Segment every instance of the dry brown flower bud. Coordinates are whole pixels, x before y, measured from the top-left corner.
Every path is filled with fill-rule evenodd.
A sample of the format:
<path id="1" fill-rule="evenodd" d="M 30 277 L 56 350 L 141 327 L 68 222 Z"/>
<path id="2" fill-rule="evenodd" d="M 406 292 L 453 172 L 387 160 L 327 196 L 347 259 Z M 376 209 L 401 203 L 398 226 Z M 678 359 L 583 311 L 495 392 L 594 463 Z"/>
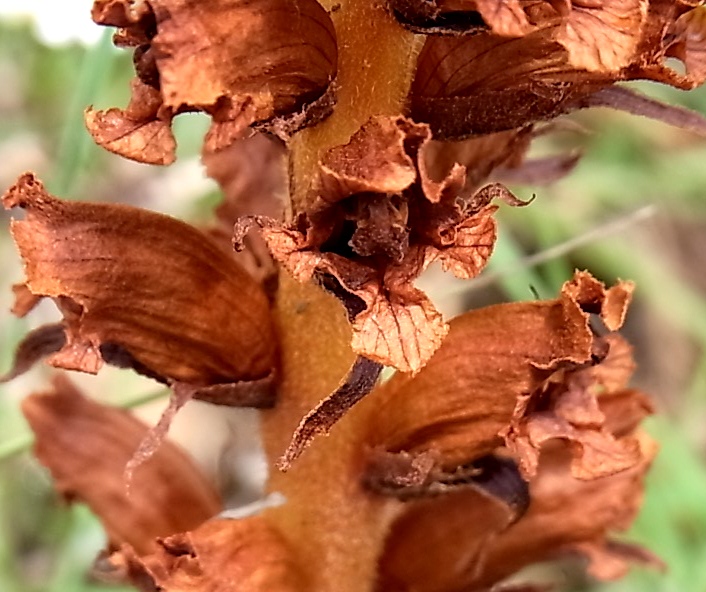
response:
<path id="1" fill-rule="evenodd" d="M 465 279 L 475 277 L 484 266 L 495 242 L 494 199 L 499 198 L 513 205 L 524 205 L 501 185 L 489 185 L 469 195 L 465 167 L 456 164 L 440 178 L 433 178 L 427 155 L 431 136 L 428 127 L 398 118 L 373 118 L 344 145 L 330 150 L 322 159 L 316 181 L 311 190 L 308 208 L 291 224 L 283 225 L 257 218 L 273 255 L 300 281 L 309 281 L 316 273 L 335 276 L 343 292 L 358 298 L 359 302 L 352 310 L 354 351 L 380 363 L 391 365 L 405 372 L 417 372 L 439 346 L 447 330 L 441 316 L 423 293 L 412 285 L 413 280 L 433 261 L 440 261 L 444 268 Z M 494 158 L 486 156 L 491 169 Z"/>

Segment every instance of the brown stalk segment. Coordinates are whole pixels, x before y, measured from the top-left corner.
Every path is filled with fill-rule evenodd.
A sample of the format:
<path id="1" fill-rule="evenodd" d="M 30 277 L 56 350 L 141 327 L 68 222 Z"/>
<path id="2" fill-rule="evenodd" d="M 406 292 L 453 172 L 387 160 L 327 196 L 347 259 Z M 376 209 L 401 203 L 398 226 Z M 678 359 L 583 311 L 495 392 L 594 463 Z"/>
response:
<path id="1" fill-rule="evenodd" d="M 416 58 L 424 40 L 401 27 L 382 3 L 368 0 L 326 0 L 321 3 L 331 12 L 338 43 L 338 66 L 335 84 L 337 101 L 334 113 L 319 125 L 296 134 L 291 141 L 291 171 L 293 208 L 295 213 L 307 209 L 308 191 L 316 173 L 321 157 L 326 150 L 345 143 L 358 128 L 375 115 L 397 115 L 403 112 L 416 63 Z"/>
<path id="2" fill-rule="evenodd" d="M 369 494 L 360 481 L 364 464 L 364 447 L 359 439 L 376 406 L 367 405 L 366 398 L 351 409 L 334 427 L 326 438 L 318 438 L 286 473 L 272 471 L 267 489 L 282 493 L 287 500 L 287 504 L 266 511 L 265 516 L 298 554 L 297 563 L 305 572 L 306 589 L 314 591 L 367 592 L 373 590 L 378 561 L 390 523 L 400 505 L 397 500 Z M 351 333 L 344 309 L 336 299 L 313 284 L 300 284 L 283 273 L 277 301 L 279 336 L 282 347 L 281 379 L 276 407 L 262 412 L 263 439 L 271 467 L 280 458 L 302 417 L 335 390 L 357 358 L 350 348 Z"/>

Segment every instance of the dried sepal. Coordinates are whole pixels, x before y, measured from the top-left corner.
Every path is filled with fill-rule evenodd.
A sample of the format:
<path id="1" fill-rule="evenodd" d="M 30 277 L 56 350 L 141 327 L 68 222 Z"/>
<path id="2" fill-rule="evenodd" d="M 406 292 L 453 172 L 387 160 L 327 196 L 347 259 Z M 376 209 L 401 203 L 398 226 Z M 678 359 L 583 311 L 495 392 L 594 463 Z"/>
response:
<path id="1" fill-rule="evenodd" d="M 69 501 L 85 502 L 104 524 L 111 548 L 128 542 L 140 555 L 155 550 L 155 538 L 194 528 L 220 511 L 221 503 L 217 492 L 185 454 L 172 443 L 165 442 L 154 455 L 137 469 L 128 489 L 124 476 L 125 468 L 148 431 L 148 427 L 126 411 L 100 404 L 87 398 L 62 375 L 57 375 L 52 391 L 30 396 L 23 401 L 22 409 L 36 437 L 35 453 L 41 462 L 51 471 L 56 489 Z"/>
<path id="2" fill-rule="evenodd" d="M 405 501 L 427 497 L 446 495 L 459 490 L 471 489 L 507 507 L 509 523 L 516 521 L 526 512 L 530 504 L 529 489 L 516 464 L 512 459 L 495 455 L 489 455 L 450 470 L 441 469 L 433 453 L 424 453 L 413 455 L 403 452 L 393 453 L 374 449 L 371 454 L 367 472 L 364 477 L 365 486 L 379 494 L 392 496 Z"/>
<path id="3" fill-rule="evenodd" d="M 85 125 L 97 144 L 109 151 L 147 164 L 168 165 L 175 161 L 176 142 L 171 130 L 171 113 L 163 107 L 159 91 L 136 78 L 131 81 L 131 96 L 129 105 L 124 110 L 115 108 L 99 111 L 90 107 L 84 112 Z"/>
<path id="4" fill-rule="evenodd" d="M 455 467 L 489 454 L 504 443 L 509 444 L 527 477 L 534 473 L 539 452 L 545 439 L 570 439 L 575 446 L 575 472 L 585 477 L 619 471 L 635 463 L 634 442 L 628 439 L 617 441 L 603 426 L 605 417 L 594 409 L 599 387 L 623 388 L 633 367 L 622 364 L 623 372 L 618 381 L 614 372 L 600 370 L 603 361 L 614 368 L 616 364 L 607 351 L 612 341 L 595 336 L 589 324 L 589 314 L 600 314 L 608 325 L 616 329 L 622 322 L 633 285 L 621 282 L 609 290 L 585 272 L 577 272 L 573 280 L 566 282 L 557 300 L 495 305 L 464 314 L 452 321 L 450 333 L 438 351 L 415 377 L 398 374 L 371 395 L 379 410 L 369 426 L 368 442 L 391 452 L 434 453 L 443 467 Z M 527 435 L 530 424 L 543 433 L 545 437 L 534 439 Z M 600 461 L 591 465 L 591 453 L 605 452 Z"/>
<path id="5" fill-rule="evenodd" d="M 359 401 L 371 391 L 377 382 L 382 368 L 380 364 L 358 355 L 345 380 L 335 391 L 325 398 L 303 418 L 292 436 L 292 440 L 278 463 L 280 470 L 286 471 L 316 436 L 328 433 L 336 422 L 341 418 Z"/>
<path id="6" fill-rule="evenodd" d="M 61 324 L 48 324 L 29 332 L 22 340 L 16 348 L 11 369 L 0 377 L 0 383 L 7 382 L 29 370 L 33 365 L 45 357 L 58 351 L 64 347 L 66 343 L 65 331 Z"/>
<path id="7" fill-rule="evenodd" d="M 231 256 L 205 235 L 186 224 L 166 216 L 126 206 L 62 201 L 48 194 L 41 183 L 31 174 L 25 174 L 2 197 L 5 208 L 22 207 L 27 213 L 25 220 L 12 222 L 12 233 L 25 265 L 26 287 L 36 296 L 53 298 L 63 314 L 66 343 L 48 362 L 58 367 L 94 373 L 106 362 L 129 367 L 166 383 L 185 383 L 195 388 L 239 384 L 271 378 L 275 365 L 274 340 L 268 300 L 260 285 L 235 263 Z"/>
<path id="8" fill-rule="evenodd" d="M 125 110 L 87 111 L 88 130 L 100 145 L 125 157 L 144 162 L 167 164 L 174 160 L 174 142 L 170 129 L 172 117 L 187 111 L 204 111 L 212 117 L 212 124 L 205 139 L 204 152 L 222 150 L 244 135 L 250 125 L 280 116 L 297 113 L 324 93 L 335 76 L 337 64 L 337 44 L 332 22 L 325 10 L 314 0 L 262 0 L 254 3 L 241 0 L 219 0 L 203 3 L 186 0 L 153 0 L 139 3 L 139 9 L 129 0 L 96 0 L 93 7 L 93 18 L 98 24 L 120 27 L 115 41 L 122 46 L 135 46 L 134 60 L 138 81 L 134 83 L 130 106 Z"/>

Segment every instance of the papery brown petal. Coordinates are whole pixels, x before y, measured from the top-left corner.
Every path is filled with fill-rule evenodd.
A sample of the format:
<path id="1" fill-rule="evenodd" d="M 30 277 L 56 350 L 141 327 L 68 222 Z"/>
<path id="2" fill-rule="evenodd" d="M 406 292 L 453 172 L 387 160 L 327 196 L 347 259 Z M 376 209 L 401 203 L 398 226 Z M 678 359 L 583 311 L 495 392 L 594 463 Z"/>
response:
<path id="1" fill-rule="evenodd" d="M 0 383 L 7 382 L 29 370 L 34 364 L 43 358 L 60 350 L 67 343 L 63 325 L 59 324 L 51 324 L 39 327 L 26 335 L 15 350 L 12 367 L 8 372 L 0 376 Z"/>
<path id="2" fill-rule="evenodd" d="M 35 294 L 54 298 L 64 315 L 67 344 L 49 360 L 53 365 L 95 373 L 102 365 L 104 352 L 127 352 L 117 360 L 135 360 L 137 369 L 162 380 L 188 383 L 195 387 L 262 379 L 271 374 L 274 366 L 274 341 L 267 297 L 255 280 L 249 277 L 222 249 L 199 231 L 173 218 L 126 206 L 69 202 L 52 197 L 32 174 L 25 174 L 2 198 L 6 208 L 20 206 L 28 212 L 25 221 L 12 221 L 12 233 L 25 264 L 26 286 Z"/>
<path id="3" fill-rule="evenodd" d="M 523 422 L 522 427 L 507 436 L 509 448 L 521 458 L 521 467 L 524 474 L 531 477 L 537 472 L 541 449 L 546 442 L 558 439 L 570 441 L 574 447 L 576 455 L 572 464 L 572 475 L 578 479 L 589 480 L 621 472 L 632 467 L 639 461 L 640 453 L 639 444 L 631 438 L 616 439 L 600 427 L 606 419 L 601 415 L 594 419 L 584 416 L 564 417 L 559 409 L 550 412 L 533 414 Z M 562 398 L 564 406 L 577 412 L 585 411 L 586 401 L 577 397 L 575 393 L 570 392 Z M 566 400 L 574 393 L 575 400 Z"/>
<path id="4" fill-rule="evenodd" d="M 513 37 L 526 34 L 533 28 L 528 19 L 519 0 L 390 0 L 389 5 L 402 24 L 417 32 L 432 34 L 470 34 L 490 28 L 497 35 Z"/>
<path id="5" fill-rule="evenodd" d="M 531 505 L 528 512 L 515 524 L 509 527 L 500 510 L 487 499 L 473 492 L 463 492 L 413 504 L 394 526 L 381 562 L 381 575 L 377 590 L 400 592 L 429 592 L 443 590 L 466 590 L 470 592 L 486 590 L 524 566 L 568 553 L 586 551 L 584 544 L 590 544 L 592 557 L 598 548 L 614 562 L 627 559 L 621 548 L 612 553 L 613 543 L 605 537 L 612 531 L 626 529 L 634 518 L 641 502 L 644 475 L 655 453 L 655 444 L 645 436 L 640 436 L 641 462 L 632 468 L 613 476 L 587 481 L 577 480 L 570 475 L 567 450 L 562 446 L 552 449 L 543 459 L 537 476 L 530 484 Z M 605 571 L 595 565 L 590 568 L 595 575 L 606 575 Z"/>
<path id="6" fill-rule="evenodd" d="M 612 393 L 602 394 L 599 398 L 600 407 L 606 418 L 605 423 L 606 430 L 620 438 L 633 432 L 643 420 L 655 412 L 655 405 L 648 396 L 640 391 L 629 389 L 625 389 Z"/>
<path id="7" fill-rule="evenodd" d="M 352 344 L 354 350 L 397 368 L 403 372 L 414 372 L 419 370 L 439 346 L 448 330 L 441 315 L 421 291 L 411 288 L 404 294 L 397 294 L 386 297 L 381 294 L 374 296 L 368 308 L 357 317 L 353 325 L 354 333 Z"/>
<path id="8" fill-rule="evenodd" d="M 500 36 L 511 37 L 518 37 L 530 32 L 533 28 L 528 19 L 519 0 L 474 0 L 478 11 L 494 33 Z"/>
<path id="9" fill-rule="evenodd" d="M 438 247 L 431 247 L 428 251 L 428 257 L 440 261 L 444 270 L 449 271 L 459 278 L 464 279 L 470 279 L 477 276 L 485 266 L 491 255 L 497 236 L 497 227 L 493 215 L 498 208 L 495 206 L 487 206 L 479 212 L 466 220 L 454 229 L 454 239 L 448 246 Z"/>
<path id="10" fill-rule="evenodd" d="M 128 493 L 124 475 L 125 467 L 148 430 L 147 426 L 125 411 L 109 407 L 87 399 L 64 376 L 57 376 L 51 392 L 29 396 L 23 403 L 23 411 L 36 437 L 35 452 L 42 463 L 50 469 L 58 491 L 70 501 L 78 500 L 86 503 L 102 521 L 112 546 L 128 543 L 140 554 L 153 550 L 154 539 L 195 527 L 220 511 L 220 499 L 213 487 L 185 454 L 173 444 L 166 443 L 136 471 Z"/>
<path id="11" fill-rule="evenodd" d="M 590 312 L 600 313 L 601 293 L 596 290 L 601 284 L 579 271 L 573 280 L 565 284 L 559 299 L 550 301 L 506 304 L 488 307 L 462 315 L 451 321 L 449 334 L 438 351 L 415 377 L 397 375 L 372 394 L 380 413 L 370 425 L 369 443 L 394 452 L 403 450 L 414 453 L 436 451 L 444 467 L 457 466 L 493 452 L 503 441 L 501 435 L 512 421 L 521 421 L 541 409 L 529 408 L 527 397 L 538 397 L 548 378 L 561 367 L 590 367 L 596 339 L 588 324 Z M 522 449 L 519 460 L 535 459 L 538 451 Z M 622 293 L 621 284 L 609 290 L 603 289 L 603 301 L 609 300 L 606 294 Z M 601 433 L 600 418 L 588 431 Z M 526 406 L 515 408 L 523 400 Z"/>
<path id="12" fill-rule="evenodd" d="M 178 534 L 159 540 L 157 551 L 147 556 L 137 557 L 132 549 L 125 547 L 111 557 L 109 561 L 143 592 L 224 592 L 231 589 L 240 592 L 300 592 L 304 590 L 302 578 L 296 565 L 294 556 L 280 535 L 267 522 L 261 515 L 239 520 L 211 520 L 193 531 Z"/>
<path id="13" fill-rule="evenodd" d="M 636 368 L 636 364 L 633 357 L 633 348 L 625 338 L 616 333 L 611 333 L 601 339 L 608 345 L 608 352 L 606 357 L 597 365 L 581 372 L 590 376 L 592 382 L 600 386 L 603 390 L 598 396 L 605 395 L 619 391 L 626 387 Z"/>
<path id="14" fill-rule="evenodd" d="M 212 116 L 213 122 L 205 141 L 205 152 L 220 150 L 244 135 L 249 125 L 299 110 L 322 95 L 336 74 L 337 50 L 335 32 L 329 14 L 314 0 L 261 0 L 254 2 L 239 0 L 216 0 L 205 3 L 188 0 L 150 0 L 150 18 L 113 18 L 114 13 L 134 11 L 129 1 L 112 2 L 110 12 L 99 2 L 94 6 L 93 17 L 99 24 L 123 26 L 123 36 L 146 40 L 138 50 L 151 58 L 145 65 L 136 59 L 138 75 L 158 92 L 163 113 L 175 114 L 186 111 L 203 111 Z M 110 148 L 129 158 L 143 160 L 131 147 L 112 143 Z M 168 129 L 170 117 L 165 117 L 163 125 Z"/>
<path id="15" fill-rule="evenodd" d="M 13 305 L 10 311 L 17 317 L 21 318 L 27 315 L 43 298 L 32 293 L 24 283 L 13 284 L 12 288 L 14 299 Z"/>
<path id="16" fill-rule="evenodd" d="M 556 38 L 567 50 L 571 64 L 577 68 L 592 71 L 616 72 L 630 64 L 638 46 L 643 22 L 647 14 L 648 0 L 604 0 L 599 2 L 572 2 L 571 13 L 557 33 Z"/>
<path id="17" fill-rule="evenodd" d="M 574 299 L 588 312 L 600 315 L 602 320 L 610 331 L 616 331 L 622 327 L 630 304 L 635 285 L 628 281 L 619 281 L 616 285 L 606 288 L 604 284 L 585 271 L 577 271 L 571 281 L 565 283 L 561 291 Z"/>
<path id="18" fill-rule="evenodd" d="M 329 150 L 321 160 L 319 179 L 312 190 L 318 199 L 330 204 L 355 194 L 362 193 L 398 194 L 408 188 L 417 178 L 416 164 L 409 153 L 408 145 L 420 144 L 431 137 L 426 125 L 418 125 L 402 117 L 394 118 L 378 117 L 373 118 L 356 132 L 347 144 Z"/>
<path id="19" fill-rule="evenodd" d="M 468 188 L 475 188 L 487 180 L 494 171 L 503 167 L 511 167 L 521 164 L 534 136 L 532 125 L 517 130 L 512 130 L 470 138 L 463 141 L 456 142 L 432 140 L 425 145 L 423 160 L 427 174 L 433 179 L 437 180 L 447 178 L 455 165 L 461 165 L 465 170 Z"/>
<path id="20" fill-rule="evenodd" d="M 91 108 L 86 109 L 84 116 L 86 126 L 96 143 L 107 150 L 134 160 L 148 164 L 167 165 L 175 161 L 176 142 L 171 130 L 171 116 L 168 111 L 161 109 L 162 103 L 159 91 L 137 79 L 132 80 L 132 93 L 130 103 L 125 110 L 114 108 L 102 111 L 97 111 Z"/>

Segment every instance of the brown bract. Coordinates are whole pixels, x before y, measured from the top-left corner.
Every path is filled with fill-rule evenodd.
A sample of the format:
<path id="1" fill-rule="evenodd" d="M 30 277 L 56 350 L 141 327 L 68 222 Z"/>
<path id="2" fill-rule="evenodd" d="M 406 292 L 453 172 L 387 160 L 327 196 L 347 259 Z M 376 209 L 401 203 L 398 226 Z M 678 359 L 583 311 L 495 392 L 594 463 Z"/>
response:
<path id="1" fill-rule="evenodd" d="M 135 47 L 134 60 L 137 77 L 133 83 L 131 102 L 127 109 L 86 110 L 86 123 L 97 144 L 128 158 L 154 164 L 167 164 L 173 161 L 175 144 L 170 128 L 172 117 L 186 111 L 204 111 L 213 118 L 203 149 L 208 152 L 224 148 L 246 133 L 251 124 L 297 113 L 323 94 L 336 74 L 337 50 L 334 29 L 328 14 L 315 0 L 261 0 L 254 2 L 239 0 L 218 0 L 206 2 L 191 0 L 145 0 L 137 3 L 126 0 L 95 0 L 92 13 L 95 23 L 119 28 L 115 40 L 118 45 Z M 306 118 L 300 116 L 300 125 L 306 124 Z"/>
<path id="2" fill-rule="evenodd" d="M 449 334 L 439 350 L 416 376 L 397 374 L 374 394 L 378 412 L 369 425 L 368 443 L 375 448 L 387 451 L 429 455 L 442 467 L 452 468 L 491 454 L 500 446 L 505 445 L 518 461 L 525 476 L 530 477 L 536 473 L 539 456 L 545 442 L 558 439 L 569 441 L 574 453 L 573 473 L 577 478 L 590 479 L 626 470 L 640 460 L 636 443 L 629 438 L 617 440 L 605 427 L 605 417 L 599 409 L 596 397 L 609 387 L 612 393 L 624 389 L 633 369 L 628 353 L 626 362 L 623 342 L 613 335 L 602 339 L 594 334 L 589 324 L 590 314 L 599 315 L 612 331 L 621 327 L 633 287 L 624 282 L 608 289 L 585 272 L 577 272 L 574 279 L 565 284 L 558 300 L 503 304 L 472 311 L 454 319 Z"/>
<path id="3" fill-rule="evenodd" d="M 101 520 L 107 533 L 110 547 L 115 549 L 124 543 L 131 545 L 137 553 L 144 554 L 156 550 L 156 538 L 194 528 L 220 511 L 221 503 L 217 492 L 187 456 L 171 442 L 165 442 L 154 455 L 137 469 L 128 491 L 124 476 L 126 465 L 147 433 L 148 427 L 126 411 L 99 404 L 87 398 L 62 375 L 58 375 L 50 392 L 32 395 L 24 400 L 22 409 L 36 437 L 35 452 L 40 461 L 51 471 L 56 489 L 69 501 L 85 502 Z"/>
<path id="4" fill-rule="evenodd" d="M 503 185 L 489 185 L 477 191 L 467 183 L 465 167 L 457 164 L 440 173 L 430 167 L 428 156 L 431 135 L 428 127 L 401 117 L 377 117 L 370 120 L 345 145 L 331 149 L 322 158 L 317 177 L 310 192 L 306 210 L 298 213 L 293 223 L 281 225 L 273 221 L 257 218 L 272 253 L 299 281 L 308 281 L 314 276 L 333 276 L 348 297 L 353 327 L 353 349 L 359 354 L 407 372 L 417 372 L 439 346 L 448 328 L 426 295 L 412 285 L 414 280 L 431 262 L 439 261 L 444 268 L 465 279 L 474 277 L 481 271 L 490 255 L 495 241 L 496 227 L 492 214 L 498 208 L 490 203 L 498 197 L 514 205 L 522 205 Z M 235 234 L 243 236 L 249 225 L 245 222 Z"/>
<path id="5" fill-rule="evenodd" d="M 702 7 L 694 8 L 688 3 L 638 0 L 595 2 L 565 2 L 527 2 L 525 8 L 530 22 L 536 23 L 532 30 L 518 37 L 507 37 L 493 30 L 456 37 L 429 37 L 420 55 L 416 75 L 410 93 L 412 115 L 415 120 L 429 122 L 435 135 L 444 138 L 456 138 L 518 128 L 533 122 L 550 119 L 567 112 L 587 106 L 585 99 L 616 82 L 645 78 L 683 88 L 692 88 L 705 80 L 702 64 L 704 22 Z M 681 75 L 664 63 L 669 56 L 682 60 L 687 72 Z M 639 101 L 629 111 L 649 116 L 651 112 L 641 112 Z"/>
<path id="6" fill-rule="evenodd" d="M 2 197 L 5 208 L 22 207 L 27 213 L 25 220 L 12 222 L 12 233 L 24 262 L 27 288 L 35 296 L 52 298 L 62 312 L 65 342 L 48 360 L 56 367 L 96 373 L 104 362 L 130 367 L 161 381 L 192 386 L 196 396 L 217 402 L 237 404 L 239 389 L 265 391 L 275 367 L 275 346 L 268 299 L 259 284 L 234 262 L 231 256 L 205 235 L 186 224 L 166 216 L 126 206 L 62 201 L 48 194 L 41 183 L 32 174 L 25 174 Z M 250 393 L 244 398 L 255 402 L 259 396 Z M 26 313 L 30 307 L 21 305 L 20 312 Z"/>

